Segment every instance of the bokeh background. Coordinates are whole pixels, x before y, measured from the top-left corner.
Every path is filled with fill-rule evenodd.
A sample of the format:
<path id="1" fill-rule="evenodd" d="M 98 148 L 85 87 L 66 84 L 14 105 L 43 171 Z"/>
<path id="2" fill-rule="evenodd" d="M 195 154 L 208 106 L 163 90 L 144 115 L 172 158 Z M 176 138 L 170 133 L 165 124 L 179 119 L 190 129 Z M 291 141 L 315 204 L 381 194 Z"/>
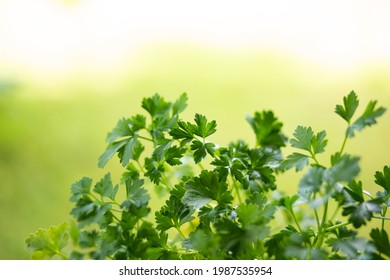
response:
<path id="1" fill-rule="evenodd" d="M 106 135 L 121 117 L 141 112 L 140 105 L 141 99 L 158 92 L 168 100 L 174 100 L 183 92 L 188 92 L 189 106 L 183 117 L 190 120 L 195 112 L 205 114 L 208 118 L 217 120 L 219 130 L 212 140 L 222 145 L 239 138 L 254 143 L 254 138 L 245 120 L 246 113 L 271 108 L 284 124 L 284 132 L 290 136 L 297 125 L 312 126 L 315 131 L 327 129 L 329 141 L 328 150 L 320 159 L 327 163 L 329 154 L 340 148 L 345 127 L 343 121 L 333 113 L 335 105 L 341 103 L 343 96 L 354 90 L 360 98 L 362 108 L 371 98 L 390 109 L 390 2 L 385 0 L 363 1 L 356 0 L 322 1 L 297 0 L 253 1 L 208 1 L 48 0 L 0 0 L 0 259 L 30 259 L 30 254 L 25 249 L 24 240 L 28 234 L 40 228 L 70 220 L 69 186 L 84 175 L 98 179 L 108 171 L 97 169 L 97 159 L 104 149 Z M 361 155 L 362 170 L 359 177 L 370 191 L 375 191 L 372 174 L 390 162 L 390 113 L 386 112 L 377 126 L 365 130 L 347 144 L 347 152 Z M 297 187 L 297 176 L 292 170 L 283 176 L 279 183 L 285 191 L 293 193 Z M 121 171 L 112 163 L 108 165 L 118 177 Z"/>

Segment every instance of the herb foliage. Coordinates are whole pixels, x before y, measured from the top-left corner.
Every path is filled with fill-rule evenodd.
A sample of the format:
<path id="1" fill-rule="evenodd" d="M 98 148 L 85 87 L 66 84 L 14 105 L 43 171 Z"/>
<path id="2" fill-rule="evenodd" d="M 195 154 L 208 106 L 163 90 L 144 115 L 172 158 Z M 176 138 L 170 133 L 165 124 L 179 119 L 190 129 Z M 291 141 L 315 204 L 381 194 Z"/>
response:
<path id="1" fill-rule="evenodd" d="M 360 131 L 377 123 L 377 119 L 385 112 L 385 108 L 377 106 L 377 101 L 370 101 L 361 115 L 356 116 L 359 100 L 353 90 L 334 111 L 347 123 L 340 150 L 331 154 L 329 166 L 319 161 L 317 155 L 326 150 L 328 140 L 325 129 L 316 133 L 311 127 L 298 125 L 289 140 L 282 131 L 283 125 L 272 111 L 257 112 L 246 118 L 255 135 L 256 143 L 252 146 L 242 140 L 237 140 L 222 148 L 211 141 L 217 130 L 217 123 L 200 114 L 195 114 L 193 121 L 182 120 L 179 115 L 187 108 L 187 94 L 182 94 L 175 102 L 168 102 L 158 94 L 142 100 L 142 108 L 146 111 L 146 115 L 139 114 L 121 119 L 107 137 L 107 148 L 98 160 L 98 167 L 103 168 L 116 155 L 125 170 L 118 183 L 114 183 L 109 172 L 95 184 L 91 178 L 85 177 L 72 184 L 70 201 L 74 204 L 71 214 L 75 221 L 69 224 L 65 223 L 32 233 L 26 238 L 27 249 L 32 251 L 33 259 L 43 259 L 55 257 L 65 259 L 386 259 L 390 258 L 390 242 L 385 226 L 387 210 L 390 205 L 390 167 L 386 166 L 374 174 L 374 182 L 379 189 L 375 196 L 364 190 L 365 183 L 358 180 L 360 158 L 345 152 L 346 143 Z M 278 175 L 290 169 L 303 173 L 294 195 L 288 195 L 278 190 L 276 179 Z M 373 218 L 382 220 L 381 228 L 372 228 L 369 236 L 361 236 L 358 229 L 368 225 Z M 167 199 L 162 207 L 152 212 L 153 199 Z M 289 144 L 297 150 L 284 158 L 281 149 Z"/>

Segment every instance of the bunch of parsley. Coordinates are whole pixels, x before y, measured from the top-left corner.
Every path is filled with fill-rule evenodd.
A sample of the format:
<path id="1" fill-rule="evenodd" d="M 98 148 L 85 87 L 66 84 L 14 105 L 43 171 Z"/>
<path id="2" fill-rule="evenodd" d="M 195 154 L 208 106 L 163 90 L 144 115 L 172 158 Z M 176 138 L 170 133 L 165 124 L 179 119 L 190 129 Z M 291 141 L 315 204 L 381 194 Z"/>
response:
<path id="1" fill-rule="evenodd" d="M 390 243 L 385 227 L 387 209 L 390 205 L 390 167 L 386 166 L 375 174 L 375 182 L 379 192 L 374 196 L 365 191 L 363 183 L 356 178 L 360 170 L 358 157 L 344 152 L 347 141 L 363 129 L 376 123 L 385 110 L 374 101 L 369 102 L 362 115 L 354 117 L 360 101 L 353 91 L 344 98 L 342 105 L 337 105 L 335 111 L 348 124 L 340 150 L 331 155 L 329 167 L 318 161 L 317 155 L 325 151 L 327 144 L 327 136 L 325 130 L 315 133 L 311 127 L 298 126 L 289 140 L 282 132 L 282 124 L 272 111 L 256 112 L 247 118 L 256 138 L 256 144 L 252 147 L 242 140 L 235 141 L 223 148 L 208 140 L 217 130 L 216 120 L 209 121 L 204 115 L 196 114 L 192 122 L 181 120 L 180 115 L 187 106 L 187 95 L 183 94 L 174 102 L 167 102 L 158 94 L 142 100 L 142 108 L 148 113 L 121 119 L 107 137 L 108 146 L 97 162 L 101 169 L 116 155 L 125 170 L 118 184 L 114 183 L 109 172 L 95 184 L 91 178 L 85 177 L 72 184 L 70 201 L 75 204 L 71 212 L 75 222 L 38 230 L 26 238 L 27 249 L 32 251 L 34 260 L 58 257 L 65 259 L 383 259 L 390 258 Z M 289 169 L 306 170 L 299 182 L 296 194 L 288 196 L 277 189 L 276 176 Z M 358 229 L 368 224 L 372 219 L 382 219 L 381 228 L 373 228 L 368 236 L 359 235 Z M 154 214 L 151 210 L 151 201 L 166 198 L 165 203 Z M 299 150 L 284 158 L 280 150 L 288 144 Z"/>

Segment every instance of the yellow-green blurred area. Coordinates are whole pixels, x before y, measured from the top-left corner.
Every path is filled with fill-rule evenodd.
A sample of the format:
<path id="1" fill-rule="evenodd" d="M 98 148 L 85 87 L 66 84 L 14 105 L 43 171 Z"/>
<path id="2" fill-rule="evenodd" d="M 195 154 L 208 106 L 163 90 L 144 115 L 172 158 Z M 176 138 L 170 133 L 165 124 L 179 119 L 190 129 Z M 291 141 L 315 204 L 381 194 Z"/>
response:
<path id="1" fill-rule="evenodd" d="M 30 253 L 25 251 L 25 238 L 40 227 L 46 227 L 70 220 L 70 185 L 85 175 L 98 180 L 108 171 L 112 172 L 114 181 L 119 182 L 121 170 L 118 164 L 110 162 L 104 170 L 97 168 L 97 159 L 106 147 L 105 139 L 107 134 L 121 117 L 142 113 L 141 100 L 157 92 L 169 101 L 175 100 L 182 92 L 188 92 L 189 106 L 181 116 L 190 122 L 197 112 L 217 121 L 218 132 L 209 139 L 222 146 L 239 138 L 253 144 L 256 139 L 245 119 L 246 115 L 266 109 L 272 110 L 284 124 L 284 133 L 290 137 L 297 125 L 311 126 L 315 132 L 326 129 L 329 141 L 327 151 L 318 158 L 325 165 L 329 164 L 329 155 L 340 149 L 347 124 L 334 113 L 335 105 L 342 103 L 342 97 L 354 90 L 361 101 L 357 114 L 361 113 L 369 100 L 378 100 L 379 105 L 390 109 L 390 67 L 388 58 L 359 61 L 348 66 L 339 67 L 338 63 L 324 63 L 278 48 L 253 46 L 249 48 L 238 46 L 232 48 L 184 40 L 162 40 L 155 43 L 148 43 L 129 51 L 129 55 L 122 58 L 120 64 L 104 64 L 104 57 L 94 64 L 79 61 L 68 64 L 62 70 L 61 63 L 52 65 L 41 57 L 34 57 L 24 66 L 23 59 L 17 60 L 10 51 L 0 50 L 0 92 L 0 259 L 30 259 Z M 361 156 L 361 172 L 358 179 L 362 180 L 366 189 L 373 193 L 380 189 L 374 184 L 374 173 L 390 163 L 390 112 L 387 111 L 379 120 L 378 124 L 359 133 L 347 143 L 346 152 Z M 278 185 L 284 192 L 293 193 L 297 190 L 299 175 L 292 170 L 278 178 Z M 79 5 L 85 5 L 91 1 L 58 1 L 59 9 L 67 9 Z M 282 152 L 287 155 L 293 150 L 287 146 Z M 63 52 L 59 51 L 49 59 L 60 57 Z M 3 31 L 8 27 L 3 25 Z M 3 44 L 8 44 L 1 38 Z"/>

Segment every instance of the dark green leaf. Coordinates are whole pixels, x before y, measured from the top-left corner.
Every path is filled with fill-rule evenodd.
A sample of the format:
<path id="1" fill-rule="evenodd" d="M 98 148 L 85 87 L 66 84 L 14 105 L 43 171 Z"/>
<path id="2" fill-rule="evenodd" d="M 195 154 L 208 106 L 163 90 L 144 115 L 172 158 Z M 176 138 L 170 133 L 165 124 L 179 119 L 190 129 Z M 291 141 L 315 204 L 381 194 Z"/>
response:
<path id="1" fill-rule="evenodd" d="M 203 138 L 205 138 L 211 135 L 216 132 L 216 127 L 217 125 L 215 120 L 208 122 L 207 118 L 204 116 L 200 114 L 195 114 L 195 118 L 194 118 L 196 125 L 194 128 L 194 134 Z"/>
<path id="2" fill-rule="evenodd" d="M 117 185 L 114 187 L 111 180 L 111 176 L 110 173 L 107 173 L 101 181 L 100 181 L 95 185 L 94 190 L 95 192 L 99 194 L 103 197 L 107 197 L 111 199 L 111 200 L 115 200 L 116 195 L 118 191 L 119 186 Z"/>
<path id="3" fill-rule="evenodd" d="M 373 215 L 373 213 L 380 213 L 382 209 L 381 205 L 381 201 L 375 200 L 371 200 L 366 202 L 355 204 L 348 205 L 344 207 L 342 214 L 345 216 L 350 216 L 349 220 L 353 225 L 356 229 L 366 224 L 366 221 L 370 221 Z"/>
<path id="4" fill-rule="evenodd" d="M 343 252 L 347 257 L 349 259 L 365 259 L 369 257 L 375 251 L 375 247 L 366 239 L 364 238 L 360 238 L 354 237 L 352 238 L 347 238 L 338 240 L 334 240 L 333 245 L 332 243 L 333 250 L 337 251 L 339 250 Z"/>
<path id="5" fill-rule="evenodd" d="M 284 146 L 287 139 L 283 133 L 281 132 L 283 125 L 274 115 L 273 111 L 263 111 L 261 112 L 255 112 L 253 117 L 249 115 L 247 116 L 247 120 L 256 134 L 256 140 L 258 146 L 265 147 L 279 148 Z"/>
<path id="6" fill-rule="evenodd" d="M 193 133 L 194 128 L 192 124 L 188 122 L 180 121 L 178 122 L 178 126 L 171 129 L 169 133 L 173 138 L 178 140 L 183 139 L 182 144 L 183 145 L 191 141 L 194 137 L 194 131 Z"/>
<path id="7" fill-rule="evenodd" d="M 144 98 L 142 101 L 142 108 L 143 108 L 151 115 L 153 119 L 159 115 L 164 115 L 170 109 L 171 103 L 165 101 L 159 94 L 155 94 L 155 95 L 149 98 Z"/>
<path id="8" fill-rule="evenodd" d="M 87 177 L 83 177 L 83 178 L 75 183 L 71 186 L 71 191 L 72 195 L 70 199 L 71 202 L 76 202 L 82 197 L 86 195 L 90 194 L 90 192 L 92 184 L 92 179 Z"/>
<path id="9" fill-rule="evenodd" d="M 152 182 L 158 185 L 160 183 L 162 176 L 162 174 L 165 170 L 164 164 L 163 162 L 159 162 L 155 160 L 152 158 L 145 158 L 145 167 L 147 171 L 145 174 L 145 176 L 149 178 Z"/>
<path id="10" fill-rule="evenodd" d="M 150 197 L 147 191 L 143 186 L 144 184 L 144 180 L 142 179 L 137 178 L 133 179 L 132 178 L 128 178 L 125 183 L 126 183 L 126 190 L 127 196 L 125 200 L 120 206 L 128 211 L 131 205 L 133 205 L 138 208 L 144 206 L 149 202 L 150 198 Z"/>
<path id="11" fill-rule="evenodd" d="M 344 106 L 340 105 L 336 106 L 335 112 L 345 120 L 346 120 L 349 124 L 359 104 L 359 101 L 354 91 L 351 91 L 349 95 L 344 97 L 343 100 Z"/>
<path id="12" fill-rule="evenodd" d="M 220 181 L 217 173 L 203 170 L 199 177 L 195 177 L 189 180 L 185 184 L 186 192 L 182 200 L 184 204 L 191 206 L 198 209 L 204 206 L 214 199 L 219 204 L 224 205 L 228 204 L 232 202 L 233 198 L 228 190 L 226 181 Z"/>
<path id="13" fill-rule="evenodd" d="M 207 153 L 208 153 L 212 156 L 214 156 L 214 149 L 215 145 L 212 143 L 204 143 L 198 140 L 193 140 L 192 144 L 191 145 L 191 150 L 195 151 L 194 152 L 194 159 L 195 163 L 199 163 L 202 159 L 206 157 Z"/>
<path id="14" fill-rule="evenodd" d="M 164 156 L 167 163 L 172 166 L 176 165 L 180 165 L 182 164 L 181 159 L 186 151 L 186 149 L 182 147 L 173 146 L 165 150 L 165 154 Z"/>
<path id="15" fill-rule="evenodd" d="M 376 248 L 380 253 L 384 254 L 388 257 L 390 258 L 390 244 L 388 235 L 386 231 L 382 229 L 382 230 L 375 228 L 376 229 L 372 229 L 370 233 L 370 236 L 374 242 L 374 244 Z"/>
<path id="16" fill-rule="evenodd" d="M 157 229 L 163 231 L 165 231 L 172 227 L 177 228 L 181 228 L 179 227 L 185 223 L 191 221 L 195 218 L 192 215 L 196 210 L 185 205 L 181 202 L 181 198 L 175 195 L 171 195 L 169 199 L 164 206 L 160 210 L 155 213 L 156 217 Z"/>
<path id="17" fill-rule="evenodd" d="M 383 169 L 383 173 L 382 173 L 378 171 L 375 174 L 375 183 L 383 188 L 388 193 L 390 193 L 390 168 L 389 166 L 385 166 Z"/>

